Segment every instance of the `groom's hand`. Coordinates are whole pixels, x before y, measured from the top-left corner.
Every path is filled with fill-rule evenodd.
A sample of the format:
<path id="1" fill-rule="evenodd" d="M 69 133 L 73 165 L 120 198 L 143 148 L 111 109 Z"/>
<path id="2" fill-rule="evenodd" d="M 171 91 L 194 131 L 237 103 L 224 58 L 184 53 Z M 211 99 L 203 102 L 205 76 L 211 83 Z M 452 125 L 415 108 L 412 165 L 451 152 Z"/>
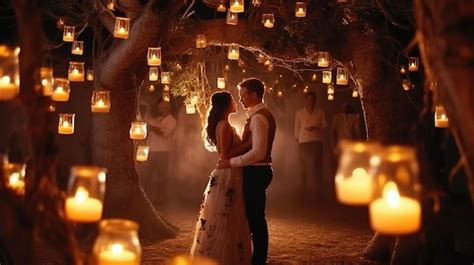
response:
<path id="1" fill-rule="evenodd" d="M 228 168 L 232 167 L 230 165 L 230 160 L 225 158 L 220 158 L 218 162 L 217 168 Z"/>

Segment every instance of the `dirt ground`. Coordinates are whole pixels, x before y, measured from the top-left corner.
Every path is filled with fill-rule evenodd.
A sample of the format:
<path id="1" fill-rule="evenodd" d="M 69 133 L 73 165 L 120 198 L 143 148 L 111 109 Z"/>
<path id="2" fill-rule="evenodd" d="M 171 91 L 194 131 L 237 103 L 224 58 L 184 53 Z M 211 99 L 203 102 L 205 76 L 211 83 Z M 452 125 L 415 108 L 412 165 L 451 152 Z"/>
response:
<path id="1" fill-rule="evenodd" d="M 367 218 L 367 209 L 344 207 L 330 204 L 316 208 L 310 205 L 297 210 L 287 207 L 283 210 L 272 207 L 267 211 L 270 239 L 268 264 L 279 264 L 377 264 L 360 258 L 360 253 L 365 247 L 372 235 Z M 165 216 L 181 230 L 175 239 L 166 240 L 155 244 L 143 246 L 142 263 L 147 265 L 164 263 L 175 256 L 188 253 L 193 239 L 193 232 L 197 210 L 189 209 L 185 210 L 164 210 Z"/>

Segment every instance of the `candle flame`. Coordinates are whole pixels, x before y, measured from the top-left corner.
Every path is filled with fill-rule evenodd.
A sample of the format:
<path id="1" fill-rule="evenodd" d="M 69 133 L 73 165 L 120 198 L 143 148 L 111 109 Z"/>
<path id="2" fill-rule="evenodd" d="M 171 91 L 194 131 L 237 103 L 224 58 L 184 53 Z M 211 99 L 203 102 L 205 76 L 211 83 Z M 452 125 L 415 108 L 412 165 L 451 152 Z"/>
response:
<path id="1" fill-rule="evenodd" d="M 99 107 L 104 107 L 105 105 L 104 101 L 101 99 L 95 104 Z"/>
<path id="2" fill-rule="evenodd" d="M 123 245 L 118 243 L 114 243 L 111 247 L 111 250 L 113 254 L 117 255 L 121 255 L 123 253 L 124 249 Z"/>
<path id="3" fill-rule="evenodd" d="M 445 114 L 441 114 L 441 120 L 447 120 L 447 116 Z"/>
<path id="4" fill-rule="evenodd" d="M 83 202 L 89 197 L 89 193 L 88 192 L 85 188 L 81 187 L 79 187 L 76 191 L 75 198 L 78 203 L 82 203 Z"/>
<path id="5" fill-rule="evenodd" d="M 73 73 L 76 74 L 80 73 L 79 72 L 79 70 L 75 68 L 74 70 L 73 68 Z"/>
<path id="6" fill-rule="evenodd" d="M 4 76 L 0 79 L 0 83 L 4 84 L 8 84 L 12 81 L 11 80 L 10 76 L 6 76 L 8 75 Z"/>
<path id="7" fill-rule="evenodd" d="M 389 182 L 384 186 L 383 193 L 383 197 L 388 205 L 388 206 L 392 208 L 396 208 L 399 207 L 400 203 L 400 197 L 397 186 L 394 182 Z"/>
<path id="8" fill-rule="evenodd" d="M 366 170 L 362 168 L 355 168 L 352 173 L 352 177 L 357 180 L 364 180 L 368 178 L 368 175 Z"/>
<path id="9" fill-rule="evenodd" d="M 16 172 L 12 174 L 11 175 L 9 179 L 9 183 L 12 187 L 13 186 L 19 182 L 20 178 L 20 174 Z"/>

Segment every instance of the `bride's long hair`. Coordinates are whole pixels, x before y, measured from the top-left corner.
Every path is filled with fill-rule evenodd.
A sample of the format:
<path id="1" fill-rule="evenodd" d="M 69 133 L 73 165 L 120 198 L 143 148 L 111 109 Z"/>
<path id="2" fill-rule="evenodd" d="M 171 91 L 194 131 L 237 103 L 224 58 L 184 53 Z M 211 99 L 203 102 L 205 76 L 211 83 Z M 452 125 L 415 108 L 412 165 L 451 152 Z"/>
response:
<path id="1" fill-rule="evenodd" d="M 228 110 L 232 100 L 232 95 L 228 92 L 224 91 L 222 92 L 218 92 L 214 93 L 211 97 L 211 107 L 208 116 L 207 120 L 206 135 L 206 140 L 210 146 L 216 146 L 217 144 L 216 133 L 216 129 L 218 122 L 224 119 L 225 115 Z"/>

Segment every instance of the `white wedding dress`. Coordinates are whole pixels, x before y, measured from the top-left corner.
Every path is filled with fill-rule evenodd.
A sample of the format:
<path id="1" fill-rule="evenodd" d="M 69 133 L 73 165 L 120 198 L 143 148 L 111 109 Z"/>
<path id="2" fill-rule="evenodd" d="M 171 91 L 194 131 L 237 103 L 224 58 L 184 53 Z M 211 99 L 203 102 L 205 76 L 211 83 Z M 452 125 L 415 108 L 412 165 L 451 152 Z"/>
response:
<path id="1" fill-rule="evenodd" d="M 216 261 L 221 265 L 244 265 L 251 264 L 251 239 L 245 210 L 242 187 L 242 168 L 226 168 L 212 170 L 208 184 L 204 192 L 204 197 L 201 206 L 196 225 L 194 239 L 191 250 L 191 256 L 205 256 L 211 258 Z M 233 145 L 240 144 L 240 139 L 233 128 Z M 217 151 L 221 150 L 218 146 Z"/>

